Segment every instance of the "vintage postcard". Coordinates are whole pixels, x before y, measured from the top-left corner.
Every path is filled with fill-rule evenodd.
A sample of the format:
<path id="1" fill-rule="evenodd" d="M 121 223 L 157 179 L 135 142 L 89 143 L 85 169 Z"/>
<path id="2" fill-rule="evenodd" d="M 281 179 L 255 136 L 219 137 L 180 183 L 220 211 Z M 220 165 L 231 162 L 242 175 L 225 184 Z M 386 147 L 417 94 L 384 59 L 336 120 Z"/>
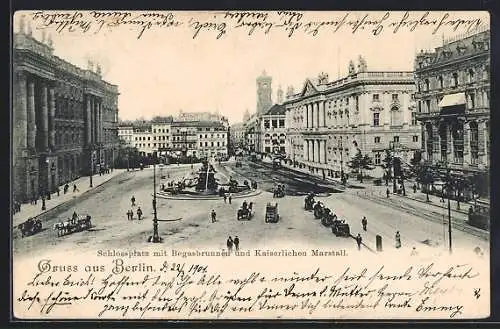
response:
<path id="1" fill-rule="evenodd" d="M 490 25 L 488 12 L 304 11 L 72 11 L 19 11 L 13 15 L 12 84 L 12 316 L 14 320 L 199 319 L 430 319 L 481 319 L 490 316 L 490 205 L 489 201 L 490 143 Z"/>

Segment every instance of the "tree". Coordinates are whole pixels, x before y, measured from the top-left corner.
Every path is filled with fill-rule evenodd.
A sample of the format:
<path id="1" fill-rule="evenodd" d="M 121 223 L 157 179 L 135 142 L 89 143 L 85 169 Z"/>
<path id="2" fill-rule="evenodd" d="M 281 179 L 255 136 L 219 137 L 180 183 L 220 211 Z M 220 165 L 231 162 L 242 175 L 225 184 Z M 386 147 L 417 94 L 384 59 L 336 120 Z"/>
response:
<path id="1" fill-rule="evenodd" d="M 388 185 L 388 181 L 392 178 L 392 173 L 391 175 L 393 163 L 393 157 L 390 150 L 385 150 L 385 156 L 383 160 L 382 161 L 382 166 L 385 170 L 385 180 L 386 186 Z"/>
<path id="2" fill-rule="evenodd" d="M 430 168 L 431 167 L 425 166 L 421 166 L 420 169 L 417 174 L 417 181 L 425 187 L 426 199 L 427 202 L 429 202 L 429 194 L 430 186 L 428 186 L 434 182 L 434 177 Z"/>
<path id="3" fill-rule="evenodd" d="M 358 149 L 358 151 L 354 157 L 348 162 L 348 166 L 352 169 L 353 169 L 359 172 L 359 176 L 358 176 L 361 183 L 363 182 L 363 170 L 368 169 L 366 170 L 373 169 L 372 160 L 368 155 L 362 155 L 360 151 Z"/>

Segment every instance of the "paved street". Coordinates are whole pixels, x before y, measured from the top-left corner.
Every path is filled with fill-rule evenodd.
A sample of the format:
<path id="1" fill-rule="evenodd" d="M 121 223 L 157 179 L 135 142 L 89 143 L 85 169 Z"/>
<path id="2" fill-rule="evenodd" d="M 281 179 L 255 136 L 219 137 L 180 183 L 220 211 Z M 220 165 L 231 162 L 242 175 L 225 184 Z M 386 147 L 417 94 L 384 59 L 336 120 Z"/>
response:
<path id="1" fill-rule="evenodd" d="M 361 252 L 370 253 L 375 249 L 375 235 L 382 235 L 384 251 L 394 251 L 394 235 L 399 229 L 404 247 L 399 252 L 409 252 L 412 247 L 440 252 L 447 249 L 447 234 L 438 214 L 427 218 L 417 215 L 425 209 L 412 205 L 415 211 L 411 212 L 404 208 L 399 209 L 389 202 L 404 204 L 393 196 L 389 201 L 375 195 L 370 198 L 364 197 L 359 189 L 345 189 L 334 182 L 326 182 L 299 172 L 291 172 L 286 169 L 273 170 L 265 164 L 244 162 L 242 167 L 236 168 L 234 161 L 216 166 L 221 177 L 232 176 L 242 183 L 242 179 L 255 179 L 263 193 L 247 199 L 254 202 L 255 216 L 251 221 L 236 221 L 236 213 L 243 199 L 235 199 L 231 205 L 224 203 L 223 199 L 190 201 L 158 199 L 158 219 L 183 219 L 171 222 L 159 222 L 159 233 L 164 239 L 164 245 L 173 248 L 225 248 L 226 237 L 238 235 L 241 241 L 241 248 L 278 248 L 291 242 L 324 249 L 347 249 L 349 253 L 357 252 L 354 239 L 336 237 L 309 212 L 304 211 L 304 192 L 315 191 L 321 193 L 317 199 L 322 201 L 338 215 L 349 223 L 352 235 L 361 234 L 366 245 Z M 152 167 L 142 171 L 124 172 L 90 191 L 41 215 L 44 230 L 33 236 L 21 238 L 18 229 L 13 232 L 13 248 L 15 257 L 30 256 L 57 251 L 62 252 L 77 248 L 81 251 L 101 249 L 126 248 L 138 248 L 147 244 L 146 240 L 152 233 Z M 91 214 L 94 227 L 90 230 L 59 237 L 53 229 L 53 225 L 70 217 L 73 212 Z M 453 248 L 471 250 L 477 246 L 488 251 L 488 240 L 483 236 L 453 229 Z M 277 224 L 264 223 L 266 202 L 278 202 L 281 219 Z M 132 208 L 129 200 L 133 194 L 144 213 L 144 220 L 127 221 L 126 211 Z M 174 180 L 193 170 L 188 166 L 171 165 L 163 170 Z M 289 194 L 285 198 L 273 199 L 270 191 L 275 182 L 285 183 Z M 364 215 L 368 218 L 368 231 L 363 233 L 360 220 Z M 216 209 L 218 222 L 211 223 L 209 213 L 212 209 Z"/>

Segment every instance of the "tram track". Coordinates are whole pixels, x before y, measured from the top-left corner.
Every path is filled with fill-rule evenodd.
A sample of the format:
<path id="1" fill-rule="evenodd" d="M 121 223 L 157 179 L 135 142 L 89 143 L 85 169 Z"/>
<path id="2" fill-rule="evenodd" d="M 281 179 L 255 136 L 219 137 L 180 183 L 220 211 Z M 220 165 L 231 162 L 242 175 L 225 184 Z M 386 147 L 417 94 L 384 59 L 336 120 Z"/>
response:
<path id="1" fill-rule="evenodd" d="M 443 214 L 430 210 L 417 209 L 401 200 L 398 200 L 398 204 L 383 198 L 374 197 L 368 194 L 364 195 L 359 193 L 357 196 L 364 199 L 395 209 L 417 216 L 429 221 L 440 224 L 443 223 L 443 218 Z M 455 220 L 454 221 L 452 217 L 452 222 L 453 228 L 482 239 L 486 241 L 489 240 L 489 232 L 472 227 L 463 221 Z M 444 220 L 447 225 L 448 222 L 447 215 Z"/>

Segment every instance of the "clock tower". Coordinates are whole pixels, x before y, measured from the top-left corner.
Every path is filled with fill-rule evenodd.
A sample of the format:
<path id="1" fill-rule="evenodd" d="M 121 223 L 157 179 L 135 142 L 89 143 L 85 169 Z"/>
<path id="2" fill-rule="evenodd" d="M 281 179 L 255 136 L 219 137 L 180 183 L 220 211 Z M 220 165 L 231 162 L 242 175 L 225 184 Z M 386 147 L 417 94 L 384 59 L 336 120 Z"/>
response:
<path id="1" fill-rule="evenodd" d="M 260 116 L 272 106 L 272 77 L 268 76 L 264 70 L 261 76 L 257 77 L 256 81 L 257 85 L 257 115 Z"/>

